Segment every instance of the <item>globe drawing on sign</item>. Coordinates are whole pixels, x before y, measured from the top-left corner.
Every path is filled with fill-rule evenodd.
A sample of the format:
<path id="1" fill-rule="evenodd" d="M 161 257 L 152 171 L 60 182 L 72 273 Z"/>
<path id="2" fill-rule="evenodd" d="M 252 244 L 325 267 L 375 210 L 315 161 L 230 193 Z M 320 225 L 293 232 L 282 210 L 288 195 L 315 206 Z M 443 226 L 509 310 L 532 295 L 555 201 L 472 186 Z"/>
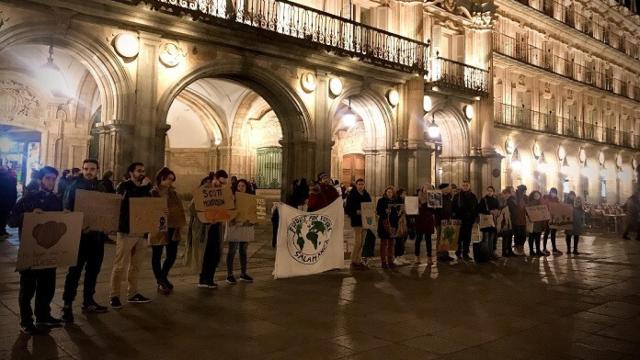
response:
<path id="1" fill-rule="evenodd" d="M 324 215 L 301 215 L 293 218 L 290 223 L 287 229 L 287 245 L 290 255 L 298 262 L 304 264 L 314 264 L 318 262 L 327 249 L 330 241 L 333 224 L 330 218 Z"/>

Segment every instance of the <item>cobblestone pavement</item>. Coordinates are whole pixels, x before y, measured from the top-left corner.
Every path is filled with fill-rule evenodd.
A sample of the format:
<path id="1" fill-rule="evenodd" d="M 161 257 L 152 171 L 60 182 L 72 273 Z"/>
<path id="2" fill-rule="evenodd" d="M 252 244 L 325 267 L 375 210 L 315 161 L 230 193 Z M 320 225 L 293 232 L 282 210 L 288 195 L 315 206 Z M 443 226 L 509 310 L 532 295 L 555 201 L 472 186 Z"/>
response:
<path id="1" fill-rule="evenodd" d="M 51 331 L 47 336 L 27 337 L 19 333 L 17 304 L 18 274 L 13 271 L 17 250 L 16 235 L 0 243 L 0 359 L 236 359 L 594 359 L 639 359 L 640 352 L 640 241 L 601 236 L 583 237 L 580 256 L 500 259 L 486 264 L 465 263 L 408 265 L 393 271 L 383 271 L 375 264 L 371 271 L 352 273 L 347 269 L 301 278 L 273 280 L 271 275 L 274 254 L 270 244 L 269 228 L 260 230 L 259 242 L 251 244 L 250 273 L 257 281 L 253 284 L 225 285 L 225 272 L 219 272 L 216 277 L 221 286 L 215 291 L 195 288 L 197 277 L 178 263 L 172 273 L 176 291 L 168 296 L 157 294 L 148 258 L 141 276 L 142 293 L 153 298 L 152 304 L 130 305 L 98 315 L 83 315 L 76 304 L 76 324 Z M 106 304 L 108 282 L 115 245 L 107 244 L 104 265 L 99 278 L 97 299 Z M 59 315 L 65 271 L 59 271 L 53 314 Z"/>

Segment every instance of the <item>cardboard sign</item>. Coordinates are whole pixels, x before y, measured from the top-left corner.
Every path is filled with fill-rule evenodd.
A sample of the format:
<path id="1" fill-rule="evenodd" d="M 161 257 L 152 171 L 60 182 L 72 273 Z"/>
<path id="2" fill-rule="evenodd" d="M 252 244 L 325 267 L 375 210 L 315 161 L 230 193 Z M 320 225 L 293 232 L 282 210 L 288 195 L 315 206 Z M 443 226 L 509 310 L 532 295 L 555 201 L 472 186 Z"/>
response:
<path id="1" fill-rule="evenodd" d="M 430 208 L 442 208 L 443 204 L 443 195 L 442 191 L 436 190 L 431 190 L 426 192 L 427 196 L 427 206 Z"/>
<path id="2" fill-rule="evenodd" d="M 440 236 L 438 238 L 439 242 L 438 242 L 436 247 L 438 252 L 453 251 L 457 250 L 458 241 L 460 229 L 460 221 L 456 220 L 441 220 Z"/>
<path id="3" fill-rule="evenodd" d="M 361 210 L 362 226 L 364 229 L 368 229 L 375 230 L 377 226 L 376 219 L 376 205 L 372 202 L 361 202 Z"/>
<path id="4" fill-rule="evenodd" d="M 235 206 L 236 213 L 235 220 L 238 222 L 249 222 L 253 224 L 257 224 L 257 199 L 255 195 L 240 192 L 236 192 L 235 197 L 236 197 Z"/>
<path id="5" fill-rule="evenodd" d="M 118 231 L 120 208 L 122 199 L 121 195 L 77 189 L 75 195 L 74 212 L 84 213 L 83 228 L 85 230 L 98 231 L 106 233 L 112 233 Z"/>
<path id="6" fill-rule="evenodd" d="M 193 199 L 196 211 L 207 211 L 219 209 L 233 209 L 235 205 L 234 204 L 232 191 L 230 187 L 226 186 L 215 188 L 209 185 L 203 185 L 193 191 Z"/>
<path id="7" fill-rule="evenodd" d="M 203 223 L 217 223 L 229 221 L 235 217 L 235 211 L 223 209 L 216 209 L 207 211 L 197 212 L 197 216 L 199 221 Z"/>
<path id="8" fill-rule="evenodd" d="M 526 206 L 526 212 L 528 217 L 531 222 L 535 222 L 546 221 L 550 220 L 550 214 L 547 205 L 538 205 L 534 206 Z"/>
<path id="9" fill-rule="evenodd" d="M 267 204 L 266 199 L 262 198 L 256 198 L 256 213 L 257 223 L 262 224 L 266 224 L 269 220 L 270 222 L 270 216 L 268 216 L 267 211 Z"/>
<path id="10" fill-rule="evenodd" d="M 52 212 L 34 213 L 24 213 L 24 218 L 16 268 L 19 272 L 29 268 L 36 269 L 76 266 L 80 239 L 83 223 L 83 213 L 77 212 Z"/>
<path id="11" fill-rule="evenodd" d="M 494 216 L 491 214 L 479 214 L 479 228 L 482 229 L 496 227 L 495 222 Z"/>
<path id="12" fill-rule="evenodd" d="M 166 198 L 159 198 L 146 197 L 142 198 L 129 198 L 130 210 L 130 214 L 129 218 L 130 224 L 130 234 L 138 234 L 164 232 L 168 231 L 168 207 Z"/>
<path id="13" fill-rule="evenodd" d="M 167 204 L 168 206 L 168 228 L 179 228 L 186 225 L 186 218 L 183 205 L 181 200 L 177 196 L 169 196 Z"/>
<path id="14" fill-rule="evenodd" d="M 416 196 L 409 196 L 405 197 L 405 210 L 407 215 L 418 215 L 419 211 L 419 198 Z"/>
<path id="15" fill-rule="evenodd" d="M 549 203 L 548 206 L 550 217 L 549 227 L 553 229 L 569 230 L 572 229 L 573 221 L 573 206 L 569 204 L 559 203 Z"/>

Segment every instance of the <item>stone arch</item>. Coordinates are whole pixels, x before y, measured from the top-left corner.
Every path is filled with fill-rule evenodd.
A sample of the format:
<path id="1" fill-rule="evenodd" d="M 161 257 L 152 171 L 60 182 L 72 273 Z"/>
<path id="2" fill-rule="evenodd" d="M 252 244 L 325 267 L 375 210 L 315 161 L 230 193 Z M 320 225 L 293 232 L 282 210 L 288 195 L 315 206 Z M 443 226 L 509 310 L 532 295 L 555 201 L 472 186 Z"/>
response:
<path id="1" fill-rule="evenodd" d="M 180 101 L 192 108 L 202 123 L 206 131 L 208 136 L 212 142 L 216 139 L 221 139 L 221 144 L 225 144 L 228 140 L 229 136 L 229 131 L 224 117 L 223 112 L 205 98 L 196 92 L 186 89 L 180 93 L 176 100 Z"/>
<path id="2" fill-rule="evenodd" d="M 364 155 L 364 171 L 367 187 L 371 193 L 380 194 L 391 178 L 393 171 L 393 160 L 391 154 L 393 139 L 393 113 L 385 98 L 372 89 L 359 86 L 354 86 L 345 89 L 343 93 L 333 101 L 329 108 L 327 116 L 331 121 L 331 134 L 332 138 L 338 129 L 341 116 L 341 109 L 345 100 L 350 99 L 352 110 L 362 118 L 365 132 L 365 137 L 363 145 Z M 335 158 L 336 154 L 333 148 L 332 153 L 332 173 L 340 172 L 343 166 L 341 158 Z"/>
<path id="3" fill-rule="evenodd" d="M 311 124 L 311 117 L 302 100 L 293 88 L 271 70 L 252 63 L 243 63 L 239 61 L 217 61 L 204 63 L 192 70 L 163 92 L 158 102 L 157 116 L 162 123 L 166 123 L 167 115 L 170 106 L 179 93 L 197 80 L 207 78 L 222 79 L 240 83 L 259 95 L 270 105 L 277 117 L 282 129 L 283 138 L 281 142 L 283 163 L 282 169 L 281 198 L 284 199 L 291 190 L 288 186 L 294 178 L 301 177 L 312 178 L 315 171 L 315 163 L 309 160 L 314 158 L 315 151 L 313 142 L 314 136 L 313 128 Z"/>
<path id="4" fill-rule="evenodd" d="M 108 123 L 118 120 L 131 121 L 135 109 L 131 105 L 134 92 L 131 79 L 123 65 L 115 53 L 108 44 L 95 37 L 71 28 L 65 29 L 61 28 L 57 22 L 49 21 L 39 21 L 37 22 L 24 22 L 0 31 L 0 53 L 13 45 L 29 44 L 50 45 L 67 51 L 73 55 L 85 66 L 96 82 L 98 86 L 102 108 L 101 120 Z"/>
<path id="5" fill-rule="evenodd" d="M 464 116 L 461 110 L 449 104 L 434 105 L 434 107 L 424 118 L 427 123 L 430 123 L 435 116 L 436 123 L 440 129 L 442 144 L 442 157 L 461 157 L 470 155 L 470 133 L 469 125 Z"/>
<path id="6" fill-rule="evenodd" d="M 201 65 L 186 75 L 163 93 L 158 103 L 158 115 L 165 123 L 169 107 L 178 94 L 190 84 L 199 79 L 208 78 L 216 78 L 229 80 L 237 82 L 249 88 L 262 97 L 273 109 L 281 123 L 285 142 L 294 141 L 307 141 L 313 137 L 312 128 L 310 124 L 310 116 L 302 100 L 295 91 L 271 71 L 254 64 L 245 64 L 236 61 L 224 63 L 212 62 Z"/>

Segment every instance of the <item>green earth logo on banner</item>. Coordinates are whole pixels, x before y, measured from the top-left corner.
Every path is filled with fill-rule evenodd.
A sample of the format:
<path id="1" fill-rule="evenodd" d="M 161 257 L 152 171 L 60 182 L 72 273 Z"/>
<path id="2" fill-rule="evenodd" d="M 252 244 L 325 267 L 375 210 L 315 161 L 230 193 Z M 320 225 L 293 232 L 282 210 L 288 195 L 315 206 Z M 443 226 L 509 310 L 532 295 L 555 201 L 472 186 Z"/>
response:
<path id="1" fill-rule="evenodd" d="M 301 264 L 310 265 L 317 263 L 320 259 L 327 249 L 330 241 L 333 224 L 330 218 L 324 215 L 301 215 L 293 218 L 290 223 L 287 229 L 287 245 L 290 255 Z"/>

